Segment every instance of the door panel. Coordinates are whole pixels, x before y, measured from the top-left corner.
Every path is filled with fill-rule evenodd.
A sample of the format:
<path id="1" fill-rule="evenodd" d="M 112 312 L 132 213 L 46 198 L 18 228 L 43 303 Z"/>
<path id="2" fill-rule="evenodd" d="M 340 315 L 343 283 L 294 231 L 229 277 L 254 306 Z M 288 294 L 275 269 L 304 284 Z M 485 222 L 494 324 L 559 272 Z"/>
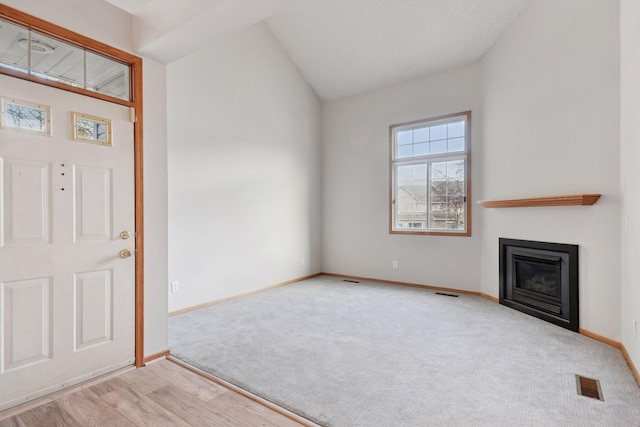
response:
<path id="1" fill-rule="evenodd" d="M 51 321 L 50 317 L 51 309 L 51 278 L 33 279 L 3 283 L 2 290 L 3 310 L 4 314 L 2 321 L 4 326 L 2 343 L 3 355 L 2 373 L 37 363 L 51 358 Z"/>
<path id="2" fill-rule="evenodd" d="M 135 239 L 123 240 L 120 231 L 128 231 L 134 237 L 134 189 L 133 124 L 127 107 L 5 76 L 0 75 L 0 96 L 51 106 L 53 136 L 45 136 L 0 129 L 0 319 L 0 410 L 28 401 L 39 396 L 133 363 L 135 347 L 135 255 L 121 259 L 120 250 L 127 249 L 134 253 Z M 113 145 L 107 146 L 73 140 L 72 112 L 79 112 L 111 120 Z"/>
<path id="3" fill-rule="evenodd" d="M 75 241 L 96 240 L 108 241 L 111 237 L 112 210 L 111 195 L 112 169 L 74 165 L 73 176 L 75 184 L 73 188 L 74 192 L 74 199 Z"/>
<path id="4" fill-rule="evenodd" d="M 49 162 L 14 159 L 3 159 L 0 167 L 3 169 L 2 190 L 4 202 L 3 222 L 4 238 L 2 244 L 9 245 L 30 245 L 51 243 L 50 225 L 51 221 L 51 166 Z"/>
<path id="5" fill-rule="evenodd" d="M 97 271 L 75 274 L 75 328 L 76 332 L 74 349 L 78 351 L 97 345 L 108 342 L 112 340 L 113 296 L 112 270 Z"/>

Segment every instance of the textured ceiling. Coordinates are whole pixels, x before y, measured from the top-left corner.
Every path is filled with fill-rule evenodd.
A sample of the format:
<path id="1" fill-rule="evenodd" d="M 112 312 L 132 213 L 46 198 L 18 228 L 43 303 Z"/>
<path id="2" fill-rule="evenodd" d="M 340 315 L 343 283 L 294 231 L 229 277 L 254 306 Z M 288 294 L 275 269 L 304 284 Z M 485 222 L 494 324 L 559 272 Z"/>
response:
<path id="1" fill-rule="evenodd" d="M 201 48 L 214 39 L 238 31 L 263 19 L 321 99 L 330 100 L 348 96 L 475 62 L 486 54 L 529 0 L 179 0 L 106 0 L 136 15 L 134 32 L 138 35 L 137 46 L 138 52 L 163 62 L 170 63 L 189 53 Z M 171 25 L 158 25 L 166 21 Z"/>
<path id="2" fill-rule="evenodd" d="M 266 20 L 268 26 L 300 69 L 320 97 L 325 100 L 335 99 L 389 85 L 477 61 L 490 49 L 523 7 L 528 0 L 298 0 Z"/>
<path id="3" fill-rule="evenodd" d="M 132 14 L 135 14 L 141 10 L 146 6 L 154 0 L 105 0 L 108 2 Z"/>

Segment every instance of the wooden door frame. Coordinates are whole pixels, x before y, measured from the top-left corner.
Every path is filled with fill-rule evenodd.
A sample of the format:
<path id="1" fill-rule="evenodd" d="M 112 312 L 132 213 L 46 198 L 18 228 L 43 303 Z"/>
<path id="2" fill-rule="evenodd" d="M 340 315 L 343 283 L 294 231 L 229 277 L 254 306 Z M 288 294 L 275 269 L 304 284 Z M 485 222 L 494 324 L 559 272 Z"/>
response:
<path id="1" fill-rule="evenodd" d="M 48 80 L 32 75 L 0 67 L 0 73 L 22 79 L 118 104 L 134 108 L 135 113 L 134 130 L 135 217 L 135 229 L 136 233 L 135 246 L 135 367 L 144 366 L 144 222 L 143 189 L 143 123 L 142 58 L 81 35 L 62 27 L 5 5 L 0 4 L 0 19 L 5 20 L 87 50 L 130 66 L 131 84 L 130 90 L 131 96 L 131 101 L 124 100 L 57 82 Z"/>

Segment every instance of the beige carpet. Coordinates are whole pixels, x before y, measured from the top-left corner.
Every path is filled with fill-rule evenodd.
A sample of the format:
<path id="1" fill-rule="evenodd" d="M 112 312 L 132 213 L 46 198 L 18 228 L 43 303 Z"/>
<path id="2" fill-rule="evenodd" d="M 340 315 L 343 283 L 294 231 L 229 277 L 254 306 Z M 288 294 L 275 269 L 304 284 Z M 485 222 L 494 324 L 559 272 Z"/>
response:
<path id="1" fill-rule="evenodd" d="M 336 278 L 320 277 L 170 318 L 170 350 L 175 357 L 261 396 L 317 423 L 328 426 L 626 426 L 640 426 L 640 389 L 619 350 L 604 344 L 478 297 L 462 295 L 458 298 L 438 295 L 428 290 L 370 283 L 348 283 Z M 601 380 L 604 402 L 577 395 L 575 374 Z"/>

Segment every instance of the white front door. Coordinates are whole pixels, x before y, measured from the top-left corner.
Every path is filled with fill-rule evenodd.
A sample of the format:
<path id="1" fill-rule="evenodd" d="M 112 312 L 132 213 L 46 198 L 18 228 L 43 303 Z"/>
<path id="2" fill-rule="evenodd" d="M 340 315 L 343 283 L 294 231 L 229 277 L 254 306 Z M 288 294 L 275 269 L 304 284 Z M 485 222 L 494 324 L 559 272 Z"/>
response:
<path id="1" fill-rule="evenodd" d="M 134 137 L 129 108 L 54 88 L 0 75 L 0 96 L 51 106 L 52 137 L 0 128 L 0 410 L 10 407 L 134 362 L 135 270 L 134 254 L 124 259 L 119 253 L 124 249 L 134 252 Z M 72 111 L 112 120 L 112 147 L 73 140 Z M 122 231 L 130 232 L 131 238 L 122 239 Z"/>

